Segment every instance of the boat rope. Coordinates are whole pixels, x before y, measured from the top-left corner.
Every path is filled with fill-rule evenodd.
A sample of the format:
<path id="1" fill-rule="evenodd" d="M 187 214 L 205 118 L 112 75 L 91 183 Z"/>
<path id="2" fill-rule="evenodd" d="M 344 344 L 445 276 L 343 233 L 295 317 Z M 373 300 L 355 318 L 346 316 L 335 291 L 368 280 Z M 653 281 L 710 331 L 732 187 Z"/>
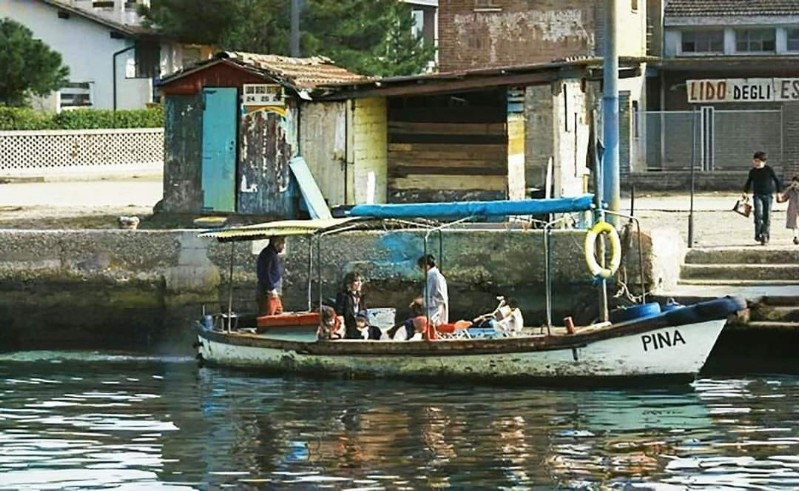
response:
<path id="1" fill-rule="evenodd" d="M 618 288 L 617 292 L 613 296 L 613 298 L 624 298 L 633 304 L 638 304 L 642 303 L 647 296 L 651 296 L 653 294 L 652 291 L 645 291 L 638 295 L 634 295 L 630 290 L 627 284 L 622 281 L 617 279 L 617 284 Z"/>
<path id="2" fill-rule="evenodd" d="M 621 262 L 621 242 L 617 229 L 610 224 L 604 221 L 599 221 L 586 234 L 584 246 L 586 263 L 592 275 L 598 279 L 609 279 L 615 274 L 619 267 Z M 600 265 L 596 258 L 596 239 L 601 234 L 606 234 L 609 240 L 611 257 L 608 266 L 604 267 Z"/>

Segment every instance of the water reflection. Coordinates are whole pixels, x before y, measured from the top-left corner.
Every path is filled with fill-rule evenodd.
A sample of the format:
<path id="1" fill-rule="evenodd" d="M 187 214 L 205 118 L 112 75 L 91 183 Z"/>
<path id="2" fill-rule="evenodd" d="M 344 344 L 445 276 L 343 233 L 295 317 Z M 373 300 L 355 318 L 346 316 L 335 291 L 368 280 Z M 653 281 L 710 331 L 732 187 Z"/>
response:
<path id="1" fill-rule="evenodd" d="M 799 486 L 797 378 L 707 379 L 681 390 L 568 391 L 457 386 L 423 386 L 387 381 L 341 381 L 257 377 L 209 369 L 198 370 L 191 361 L 114 357 L 96 353 L 77 356 L 52 353 L 48 357 L 19 355 L 0 359 L 0 489 L 49 489 L 127 486 L 154 489 L 204 489 L 217 487 L 360 489 L 481 488 L 532 489 L 559 487 L 567 489 L 689 488 L 791 488 Z"/>

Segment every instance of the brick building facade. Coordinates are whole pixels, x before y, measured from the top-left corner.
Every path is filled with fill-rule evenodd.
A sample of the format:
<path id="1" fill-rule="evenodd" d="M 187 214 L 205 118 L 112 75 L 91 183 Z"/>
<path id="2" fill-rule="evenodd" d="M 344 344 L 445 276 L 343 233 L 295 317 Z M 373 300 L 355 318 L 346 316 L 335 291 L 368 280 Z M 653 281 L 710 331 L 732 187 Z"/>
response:
<path id="1" fill-rule="evenodd" d="M 439 0 L 439 58 L 441 71 L 547 62 L 558 59 L 582 56 L 602 56 L 605 34 L 605 0 L 454 0 Z M 618 0 L 617 22 L 623 27 L 618 38 L 620 56 L 637 57 L 646 54 L 646 15 L 645 4 L 636 0 Z"/>

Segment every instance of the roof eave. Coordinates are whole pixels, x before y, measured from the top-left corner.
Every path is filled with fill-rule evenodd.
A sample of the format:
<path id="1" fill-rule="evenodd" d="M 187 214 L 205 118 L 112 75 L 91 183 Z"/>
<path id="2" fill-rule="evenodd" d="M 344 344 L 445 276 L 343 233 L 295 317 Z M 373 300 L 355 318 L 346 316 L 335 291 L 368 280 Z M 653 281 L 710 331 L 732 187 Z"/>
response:
<path id="1" fill-rule="evenodd" d="M 293 91 L 298 94 L 302 90 L 310 91 L 311 88 L 296 85 L 277 75 L 266 70 L 261 70 L 246 64 L 238 63 L 229 58 L 213 58 L 202 64 L 197 64 L 168 76 L 160 80 L 157 86 L 162 87 L 168 85 L 197 72 L 207 69 L 218 64 L 225 64 L 232 67 L 275 82 Z"/>
<path id="2" fill-rule="evenodd" d="M 742 15 L 738 14 L 722 15 L 715 14 L 682 16 L 666 15 L 664 17 L 663 24 L 665 28 L 674 27 L 700 27 L 711 26 L 715 27 L 719 26 L 730 27 L 755 25 L 760 26 L 770 26 L 799 24 L 799 13 L 787 15 Z"/>
<path id="3" fill-rule="evenodd" d="M 54 8 L 59 9 L 84 18 L 112 29 L 132 38 L 138 38 L 147 35 L 153 35 L 157 36 L 157 33 L 144 30 L 140 30 L 132 29 L 127 25 L 115 22 L 111 20 L 82 9 L 54 0 L 40 0 L 41 2 Z"/>
<path id="4" fill-rule="evenodd" d="M 532 85 L 546 83 L 568 76 L 573 76 L 573 69 L 584 69 L 586 78 L 591 78 L 590 70 L 603 66 L 603 58 L 580 58 L 544 63 L 448 72 L 416 76 L 396 77 L 347 83 L 325 84 L 317 87 L 318 100 L 342 100 L 375 96 L 428 95 L 485 88 L 521 85 Z M 634 76 L 629 73 L 630 69 L 637 70 L 641 63 L 659 60 L 652 57 L 621 57 L 620 61 L 621 69 L 627 77 Z"/>

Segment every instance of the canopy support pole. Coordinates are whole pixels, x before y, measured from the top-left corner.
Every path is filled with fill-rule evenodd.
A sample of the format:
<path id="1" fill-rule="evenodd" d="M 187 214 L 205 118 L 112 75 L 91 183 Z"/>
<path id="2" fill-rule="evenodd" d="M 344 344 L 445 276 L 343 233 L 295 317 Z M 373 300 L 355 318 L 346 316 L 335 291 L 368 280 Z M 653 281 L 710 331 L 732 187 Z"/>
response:
<path id="1" fill-rule="evenodd" d="M 232 329 L 232 315 L 233 293 L 233 280 L 234 260 L 235 242 L 231 242 L 230 256 L 229 275 L 228 302 L 227 329 L 229 333 Z"/>

